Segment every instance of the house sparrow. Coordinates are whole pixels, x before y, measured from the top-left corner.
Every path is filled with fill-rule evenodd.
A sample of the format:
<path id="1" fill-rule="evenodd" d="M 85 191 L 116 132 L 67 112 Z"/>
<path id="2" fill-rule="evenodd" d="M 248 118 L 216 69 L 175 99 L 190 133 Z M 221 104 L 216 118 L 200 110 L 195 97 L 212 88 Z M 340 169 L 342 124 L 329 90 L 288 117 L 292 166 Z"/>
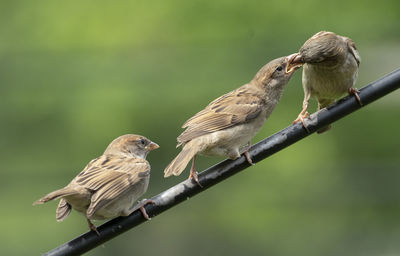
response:
<path id="1" fill-rule="evenodd" d="M 50 193 L 37 201 L 32 205 L 42 204 L 48 201 L 61 198 L 56 213 L 56 217 L 57 221 L 63 221 L 70 213 L 72 208 L 85 215 L 90 229 L 99 234 L 96 228 L 89 220 L 99 220 L 112 218 L 120 216 L 127 216 L 139 208 L 145 218 L 149 218 L 143 206 L 149 203 L 155 203 L 151 200 L 143 200 L 136 207 L 132 207 L 134 201 L 146 192 L 150 177 L 150 164 L 145 159 L 149 152 L 160 147 L 157 144 L 144 137 L 139 135 L 127 134 L 117 138 L 110 143 L 103 155 L 93 160 L 65 187 Z"/>
<path id="2" fill-rule="evenodd" d="M 318 110 L 326 107 L 333 103 L 338 98 L 347 92 L 354 95 L 359 104 L 362 105 L 361 101 L 358 95 L 358 90 L 353 87 L 356 81 L 358 74 L 358 70 L 360 62 L 360 56 L 354 43 L 350 38 L 338 35 L 332 32 L 321 31 L 316 34 L 306 41 L 297 55 L 293 55 L 291 60 L 289 66 L 294 65 L 304 64 L 302 80 L 304 91 L 304 95 L 303 108 L 294 123 L 301 121 L 308 132 L 308 130 L 303 120 L 310 114 L 307 111 L 311 95 L 317 98 L 318 104 Z M 329 130 L 332 127 L 329 125 L 317 131 L 319 133 Z"/>
<path id="3" fill-rule="evenodd" d="M 272 61 L 261 68 L 250 82 L 212 101 L 206 108 L 199 112 L 184 123 L 182 127 L 187 129 L 177 138 L 178 143 L 177 147 L 182 145 L 183 149 L 169 165 L 164 169 L 164 177 L 168 177 L 172 175 L 179 176 L 187 165 L 189 161 L 193 158 L 192 165 L 189 178 L 192 178 L 200 185 L 195 167 L 195 160 L 197 154 L 208 156 L 225 156 L 231 159 L 235 159 L 241 156 L 240 148 L 247 143 L 247 147 L 242 150 L 248 162 L 253 164 L 248 152 L 251 144 L 250 141 L 261 128 L 279 101 L 285 87 L 295 70 L 299 67 L 293 64 L 289 70 L 287 66 L 288 60 L 294 58 L 291 56 L 278 58 Z"/>

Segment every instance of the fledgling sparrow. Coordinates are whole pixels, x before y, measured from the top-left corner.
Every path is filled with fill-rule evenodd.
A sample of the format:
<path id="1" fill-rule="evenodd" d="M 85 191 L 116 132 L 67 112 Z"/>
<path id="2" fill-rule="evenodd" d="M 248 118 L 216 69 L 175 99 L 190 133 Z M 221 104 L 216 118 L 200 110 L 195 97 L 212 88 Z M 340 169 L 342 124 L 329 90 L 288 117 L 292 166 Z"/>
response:
<path id="1" fill-rule="evenodd" d="M 145 218 L 149 218 L 143 206 L 149 203 L 155 203 L 151 200 L 142 200 L 137 206 L 133 206 L 134 202 L 143 194 L 146 192 L 150 177 L 150 164 L 145 159 L 148 153 L 153 150 L 159 148 L 157 144 L 144 137 L 139 135 L 128 134 L 119 137 L 112 141 L 101 156 L 93 160 L 65 187 L 50 193 L 37 201 L 32 205 L 42 204 L 48 201 L 61 198 L 56 213 L 56 217 L 57 221 L 62 221 L 69 215 L 72 209 L 84 214 L 87 220 L 90 229 L 94 231 L 98 234 L 96 227 L 92 224 L 90 220 L 99 220 L 112 218 L 120 216 L 127 216 L 139 208 Z"/>
<path id="2" fill-rule="evenodd" d="M 317 33 L 307 40 L 300 49 L 298 54 L 294 56 L 289 65 L 298 65 L 304 62 L 302 79 L 304 94 L 303 108 L 294 123 L 301 121 L 308 132 L 308 130 L 303 119 L 309 115 L 307 110 L 311 96 L 315 97 L 318 102 L 318 110 L 328 106 L 341 96 L 346 93 L 354 94 L 360 105 L 362 105 L 361 101 L 358 95 L 358 90 L 353 87 L 357 79 L 360 60 L 360 56 L 354 43 L 350 38 L 338 35 L 332 32 L 322 31 Z M 317 131 L 319 133 L 329 130 L 332 127 L 329 125 Z"/>
<path id="3" fill-rule="evenodd" d="M 164 169 L 164 177 L 168 177 L 172 175 L 179 176 L 193 157 L 192 165 L 189 178 L 192 178 L 200 185 L 195 167 L 195 160 L 197 154 L 208 156 L 224 156 L 231 159 L 235 159 L 241 156 L 240 148 L 247 143 L 247 147 L 242 151 L 250 165 L 252 161 L 248 153 L 251 143 L 250 141 L 261 128 L 279 101 L 286 85 L 294 72 L 299 67 L 293 64 L 291 69 L 287 69 L 288 60 L 293 58 L 290 56 L 278 58 L 272 61 L 261 68 L 250 82 L 212 101 L 206 108 L 199 112 L 184 123 L 182 127 L 187 129 L 177 138 L 178 143 L 177 147 L 182 145 L 183 149 L 169 165 Z"/>

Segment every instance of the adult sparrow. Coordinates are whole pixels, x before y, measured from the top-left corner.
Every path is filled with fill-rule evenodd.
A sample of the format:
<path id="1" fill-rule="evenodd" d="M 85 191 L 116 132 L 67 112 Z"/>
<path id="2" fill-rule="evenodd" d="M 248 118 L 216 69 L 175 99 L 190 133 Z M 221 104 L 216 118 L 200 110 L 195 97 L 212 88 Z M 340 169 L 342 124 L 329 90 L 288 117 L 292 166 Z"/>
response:
<path id="1" fill-rule="evenodd" d="M 134 207 L 132 205 L 140 196 L 146 192 L 148 186 L 150 175 L 150 164 L 145 159 L 149 152 L 159 147 L 157 144 L 144 137 L 139 135 L 127 134 L 117 138 L 110 143 L 103 155 L 93 160 L 65 187 L 50 193 L 37 201 L 32 205 L 42 204 L 48 201 L 61 198 L 56 211 L 56 217 L 57 221 L 62 221 L 69 215 L 72 209 L 84 214 L 87 220 L 90 229 L 99 234 L 96 228 L 89 220 L 99 220 L 112 218 L 120 216 L 127 216 L 139 208 L 145 218 L 149 218 L 143 206 L 148 203 L 155 203 L 151 200 L 143 200 Z"/>
<path id="2" fill-rule="evenodd" d="M 345 93 L 349 93 L 355 95 L 356 99 L 361 106 L 362 104 L 358 94 L 358 90 L 353 87 L 357 79 L 360 60 L 360 56 L 354 43 L 350 38 L 338 35 L 332 32 L 320 31 L 307 40 L 300 49 L 298 54 L 294 55 L 288 66 L 297 65 L 304 63 L 302 79 L 304 94 L 303 108 L 294 123 L 301 121 L 308 132 L 304 120 L 309 114 L 307 110 L 311 96 L 315 97 L 318 102 L 318 110 L 328 106 Z M 332 127 L 329 125 L 317 131 L 319 133 L 329 130 Z"/>
<path id="3" fill-rule="evenodd" d="M 250 82 L 212 101 L 209 105 L 185 122 L 182 127 L 187 129 L 177 138 L 178 143 L 177 147 L 183 146 L 182 150 L 170 164 L 164 169 L 164 177 L 168 177 L 172 175 L 179 176 L 193 157 L 192 165 L 189 178 L 192 178 L 200 185 L 195 167 L 195 160 L 197 154 L 208 156 L 225 156 L 231 159 L 235 159 L 241 156 L 240 148 L 247 143 L 247 147 L 242 151 L 250 164 L 253 164 L 248 152 L 251 144 L 251 140 L 261 128 L 279 101 L 286 85 L 294 72 L 299 67 L 294 64 L 288 69 L 287 65 L 292 56 L 278 58 L 272 61 L 261 68 Z"/>

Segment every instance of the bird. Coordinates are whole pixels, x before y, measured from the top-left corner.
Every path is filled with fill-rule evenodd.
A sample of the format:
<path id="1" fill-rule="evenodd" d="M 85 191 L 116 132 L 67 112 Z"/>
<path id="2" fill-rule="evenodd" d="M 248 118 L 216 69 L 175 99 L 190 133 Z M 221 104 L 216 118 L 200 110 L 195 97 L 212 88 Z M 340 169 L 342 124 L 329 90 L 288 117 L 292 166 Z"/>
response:
<path id="1" fill-rule="evenodd" d="M 303 108 L 294 123 L 301 121 L 305 129 L 309 131 L 303 119 L 310 115 L 307 111 L 311 97 L 315 97 L 318 102 L 318 110 L 322 109 L 328 106 L 344 94 L 347 93 L 354 95 L 358 103 L 362 106 L 362 103 L 358 94 L 360 92 L 354 86 L 357 80 L 359 67 L 361 60 L 359 53 L 355 44 L 350 38 L 338 35 L 333 32 L 325 31 L 320 31 L 307 40 L 300 49 L 297 55 L 293 55 L 289 66 L 303 64 L 302 81 L 304 92 Z M 328 130 L 332 127 L 329 125 L 318 130 L 317 132 L 321 133 Z"/>
<path id="2" fill-rule="evenodd" d="M 33 205 L 42 204 L 52 200 L 61 199 L 56 210 L 56 217 L 57 221 L 62 221 L 70 214 L 73 209 L 85 215 L 90 229 L 100 235 L 95 226 L 90 220 L 100 220 L 114 218 L 120 216 L 127 216 L 139 208 L 145 218 L 150 219 L 144 208 L 145 204 L 154 203 L 154 201 L 145 199 L 141 201 L 135 206 L 132 205 L 141 195 L 145 193 L 148 187 L 150 176 L 150 164 L 146 159 L 147 153 L 160 147 L 156 144 L 142 135 L 127 134 L 114 139 L 108 146 L 105 151 L 101 156 L 90 161 L 84 169 L 66 186 L 50 193 L 33 203 Z"/>
<path id="3" fill-rule="evenodd" d="M 285 87 L 293 74 L 300 66 L 294 64 L 288 69 L 288 61 L 294 57 L 290 55 L 272 60 L 261 68 L 250 82 L 216 99 L 210 103 L 202 110 L 189 119 L 183 124 L 182 128 L 186 128 L 184 132 L 177 138 L 178 143 L 177 147 L 182 146 L 182 150 L 164 170 L 164 178 L 173 175 L 177 176 L 181 174 L 192 158 L 193 159 L 189 179 L 193 179 L 201 187 L 195 167 L 196 155 L 213 156 L 223 156 L 233 160 L 239 158 L 242 152 L 247 160 L 252 166 L 253 162 L 249 155 L 248 151 L 251 146 L 251 139 L 256 135 L 272 112 L 282 96 Z"/>

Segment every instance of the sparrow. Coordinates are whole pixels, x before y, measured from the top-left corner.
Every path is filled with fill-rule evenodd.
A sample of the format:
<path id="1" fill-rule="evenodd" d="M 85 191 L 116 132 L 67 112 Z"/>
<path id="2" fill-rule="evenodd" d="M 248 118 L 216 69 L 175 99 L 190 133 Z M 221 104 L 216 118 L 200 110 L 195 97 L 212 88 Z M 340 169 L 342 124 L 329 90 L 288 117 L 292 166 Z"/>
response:
<path id="1" fill-rule="evenodd" d="M 196 183 L 200 186 L 197 172 L 195 170 L 195 161 L 197 155 L 211 156 L 223 156 L 233 160 L 240 157 L 242 152 L 249 163 L 253 164 L 248 152 L 251 145 L 251 139 L 255 136 L 274 109 L 281 97 L 284 89 L 294 72 L 300 65 L 293 64 L 288 70 L 288 61 L 294 57 L 290 55 L 273 60 L 261 68 L 250 82 L 216 99 L 203 109 L 184 123 L 182 127 L 187 129 L 177 138 L 178 143 L 176 147 L 183 146 L 182 150 L 168 166 L 164 169 L 164 177 L 168 177 L 172 175 L 178 176 L 184 170 L 191 159 L 193 159 L 189 179 L 193 178 Z M 247 143 L 246 147 L 242 146 Z"/>
<path id="2" fill-rule="evenodd" d="M 94 224 L 89 220 L 99 220 L 108 219 L 120 216 L 127 216 L 139 208 L 145 218 L 150 219 L 143 207 L 149 203 L 155 203 L 151 200 L 142 200 L 137 206 L 132 207 L 133 203 L 143 194 L 146 192 L 149 182 L 150 176 L 150 164 L 145 158 L 150 151 L 160 147 L 156 144 L 143 136 L 131 134 L 127 134 L 119 137 L 112 141 L 101 156 L 90 161 L 86 167 L 65 187 L 50 193 L 32 204 L 35 205 L 42 204 L 51 200 L 60 199 L 56 212 L 56 217 L 57 221 L 62 221 L 70 214 L 72 209 L 84 214 L 87 220 L 90 229 L 99 234 Z"/>
<path id="3" fill-rule="evenodd" d="M 302 81 L 304 92 L 303 108 L 294 123 L 301 121 L 306 130 L 309 132 L 303 119 L 310 115 L 307 111 L 310 98 L 315 97 L 318 102 L 318 110 L 326 107 L 333 103 L 337 99 L 346 93 L 353 94 L 360 105 L 363 105 L 358 95 L 358 91 L 354 86 L 357 79 L 359 66 L 361 60 L 355 44 L 350 38 L 338 35 L 332 32 L 322 31 L 317 33 L 308 39 L 300 49 L 297 55 L 293 55 L 289 65 L 296 65 L 304 64 L 303 68 Z M 332 127 L 329 125 L 317 131 L 319 133 L 329 130 Z"/>

